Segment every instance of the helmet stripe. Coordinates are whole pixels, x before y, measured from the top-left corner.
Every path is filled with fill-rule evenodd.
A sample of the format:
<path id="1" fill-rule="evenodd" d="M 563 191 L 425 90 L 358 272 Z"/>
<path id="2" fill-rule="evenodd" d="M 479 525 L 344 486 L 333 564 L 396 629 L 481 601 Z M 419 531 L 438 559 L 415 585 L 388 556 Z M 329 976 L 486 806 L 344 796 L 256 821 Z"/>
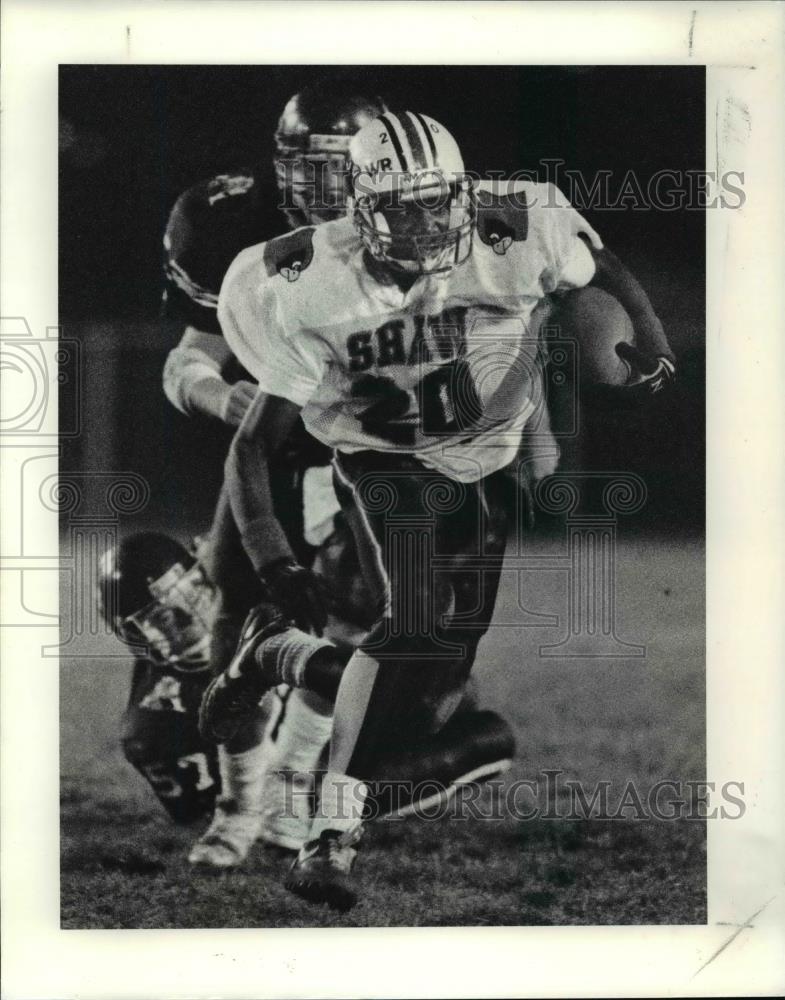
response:
<path id="1" fill-rule="evenodd" d="M 401 170 L 406 171 L 409 169 L 406 157 L 403 150 L 396 128 L 392 123 L 391 118 L 386 115 L 380 115 L 378 120 L 382 122 L 386 128 L 390 136 L 395 152 L 399 159 Z"/>
<path id="2" fill-rule="evenodd" d="M 418 113 L 413 113 L 415 117 L 420 124 L 425 134 L 433 161 L 433 165 L 436 166 L 438 161 L 436 148 L 434 140 L 430 130 L 422 114 Z"/>
<path id="3" fill-rule="evenodd" d="M 415 167 L 422 169 L 428 166 L 425 155 L 424 146 L 416 127 L 412 114 L 410 112 L 406 112 L 399 116 L 402 126 L 412 152 Z"/>

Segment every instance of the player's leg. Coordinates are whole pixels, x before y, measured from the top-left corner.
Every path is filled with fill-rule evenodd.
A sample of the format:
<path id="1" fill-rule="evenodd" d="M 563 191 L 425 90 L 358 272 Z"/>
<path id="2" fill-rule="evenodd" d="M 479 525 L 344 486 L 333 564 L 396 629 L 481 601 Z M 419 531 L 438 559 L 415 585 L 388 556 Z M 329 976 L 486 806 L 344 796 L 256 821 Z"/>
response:
<path id="1" fill-rule="evenodd" d="M 435 554 L 448 571 L 459 554 L 484 546 L 480 537 L 485 499 L 482 484 L 458 484 L 424 468 L 414 460 L 374 455 L 370 468 L 364 455 L 335 461 L 344 509 L 354 508 L 359 529 L 357 543 L 372 554 L 385 595 L 383 614 L 345 670 L 337 696 L 329 767 L 323 783 L 320 806 L 309 837 L 286 882 L 289 888 L 309 899 L 344 909 L 355 902 L 348 876 L 367 792 L 366 782 L 373 774 L 374 764 L 386 751 L 403 743 L 412 721 L 414 694 L 422 685 L 435 688 L 468 677 L 481 633 L 478 620 L 445 629 L 443 623 L 454 601 L 448 573 L 434 571 L 432 560 Z M 490 585 L 491 610 L 499 575 Z M 398 526 L 391 534 L 391 522 Z"/>
<path id="2" fill-rule="evenodd" d="M 384 611 L 363 643 L 357 660 L 375 661 L 367 673 L 378 687 L 380 672 L 388 675 L 384 685 L 390 691 L 387 706 L 374 698 L 391 726 L 400 716 L 411 724 L 430 691 L 442 718 L 431 715 L 430 724 L 436 729 L 450 713 L 449 692 L 454 694 L 452 708 L 457 707 L 476 655 L 477 646 L 492 618 L 507 532 L 503 479 L 495 477 L 470 484 L 457 483 L 410 460 L 398 460 L 389 479 L 384 469 L 380 477 L 354 472 L 363 485 L 353 488 L 351 500 L 377 559 L 377 572 L 387 595 Z M 363 737 L 347 752 L 335 731 L 333 760 L 352 764 L 354 769 L 368 773 L 377 754 L 372 746 L 384 738 Z M 373 493 L 388 482 L 393 484 L 394 499 L 387 510 L 379 511 Z M 345 676 L 337 700 L 350 691 Z M 342 467 L 357 470 L 356 462 L 342 462 Z"/>
<path id="3" fill-rule="evenodd" d="M 293 798 L 301 804 L 308 799 L 307 774 L 315 765 L 329 734 L 329 714 L 346 664 L 352 654 L 353 647 L 309 636 L 285 624 L 259 643 L 259 631 L 274 621 L 274 608 L 258 609 L 251 629 L 254 666 L 269 679 L 267 687 L 280 682 L 300 686 L 321 696 L 324 702 L 299 702 L 291 695 L 286 709 L 272 727 L 278 744 L 274 745 L 268 734 L 269 759 L 277 762 L 278 773 L 268 772 L 271 781 L 277 781 L 284 794 L 268 795 L 265 803 L 266 827 L 263 838 L 287 846 L 298 841 L 290 806 Z M 458 784 L 504 770 L 508 763 L 514 741 L 509 727 L 498 717 L 468 712 L 464 724 L 427 743 L 419 743 L 417 735 L 438 728 L 461 698 L 467 668 L 447 672 L 442 661 L 408 673 L 393 687 L 409 719 L 399 744 L 387 759 L 397 761 L 389 779 L 404 783 L 398 790 L 411 807 L 411 791 L 427 779 L 433 792 L 434 782 L 442 781 L 444 797 L 451 795 Z M 349 579 L 360 566 L 355 547 L 348 545 L 340 518 L 336 530 L 325 539 L 316 564 L 327 573 L 331 589 L 350 594 Z M 462 533 L 468 536 L 467 551 L 478 552 L 477 525 L 480 514 L 476 508 L 466 528 L 449 523 L 444 534 L 453 546 Z M 384 790 L 385 768 L 373 764 L 373 777 L 383 783 L 376 798 L 391 801 L 388 789 Z M 287 808 L 279 826 L 286 827 L 285 839 L 274 835 L 276 803 Z M 322 732 L 322 744 L 313 747 L 316 753 L 308 764 L 308 731 Z M 364 553 L 367 572 L 373 579 L 375 556 Z M 358 519 L 358 511 L 347 504 L 347 523 Z M 384 605 L 366 589 L 366 602 L 372 606 Z M 480 634 L 470 630 L 468 641 L 475 646 Z M 476 600 L 468 591 L 460 606 Z M 374 586 L 378 592 L 384 588 L 378 574 Z M 262 693 L 258 690 L 250 697 L 252 707 Z M 307 826 L 298 833 L 301 842 L 307 832 Z M 439 547 L 446 550 L 447 541 L 441 540 Z M 401 771 L 401 760 L 406 760 L 405 773 Z"/>
<path id="4" fill-rule="evenodd" d="M 258 705 L 228 741 L 217 748 L 220 765 L 222 790 L 210 826 L 193 846 L 188 858 L 192 864 L 211 869 L 233 868 L 244 861 L 263 829 L 263 800 L 265 769 L 263 739 L 268 716 Z M 227 491 L 221 490 L 210 533 L 208 573 L 218 591 L 219 605 L 211 632 L 210 666 L 212 675 L 220 674 L 234 655 L 241 627 L 249 609 L 261 596 L 260 584 L 246 555 L 232 514 Z"/>
<path id="5" fill-rule="evenodd" d="M 329 702 L 322 699 L 318 681 L 311 690 L 278 689 L 265 699 L 266 713 L 253 703 L 242 723 L 223 743 L 220 750 L 225 791 L 216 814 L 216 828 L 210 828 L 191 854 L 192 861 L 212 868 L 241 864 L 255 839 L 294 850 L 300 846 L 311 823 L 304 803 L 313 798 L 314 778 L 325 746 L 329 738 L 334 687 L 328 686 Z M 212 528 L 210 573 L 220 592 L 221 605 L 215 628 L 210 666 L 218 676 L 233 657 L 242 625 L 250 607 L 261 599 L 262 589 L 244 550 L 225 488 L 219 499 Z M 285 514 L 285 528 L 300 558 L 308 562 L 317 551 L 330 550 L 335 567 L 344 568 L 348 561 L 331 523 L 338 507 L 334 492 L 323 489 L 324 469 L 313 468 L 302 477 L 285 468 L 275 472 L 275 495 Z M 332 580 L 338 592 L 350 593 L 346 580 Z M 295 815 L 287 804 L 293 801 L 302 806 Z"/>

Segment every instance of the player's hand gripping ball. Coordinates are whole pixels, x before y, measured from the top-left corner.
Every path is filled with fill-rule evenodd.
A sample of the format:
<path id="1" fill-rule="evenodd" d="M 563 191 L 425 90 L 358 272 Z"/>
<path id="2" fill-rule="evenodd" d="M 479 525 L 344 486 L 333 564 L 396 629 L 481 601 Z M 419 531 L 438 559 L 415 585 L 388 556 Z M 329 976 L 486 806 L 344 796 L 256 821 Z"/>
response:
<path id="1" fill-rule="evenodd" d="M 558 315 L 562 336 L 577 342 L 579 379 L 584 391 L 584 399 L 597 406 L 632 407 L 641 404 L 675 378 L 675 366 L 669 357 L 654 357 L 638 349 L 632 322 L 627 312 L 613 296 L 597 288 L 589 287 L 566 294 L 560 305 Z"/>
<path id="2" fill-rule="evenodd" d="M 618 343 L 615 348 L 620 358 L 630 365 L 633 374 L 628 384 L 631 388 L 635 387 L 649 393 L 656 393 L 675 378 L 675 366 L 672 360 L 666 357 L 653 357 L 639 350 L 635 346 L 625 343 Z"/>
<path id="3" fill-rule="evenodd" d="M 562 337 L 574 340 L 578 348 L 578 371 L 581 384 L 585 386 L 605 385 L 616 386 L 626 385 L 633 375 L 629 361 L 619 355 L 615 348 L 620 343 L 631 345 L 635 342 L 632 322 L 626 311 L 613 296 L 597 288 L 588 287 L 568 293 L 560 302 L 558 317 Z"/>

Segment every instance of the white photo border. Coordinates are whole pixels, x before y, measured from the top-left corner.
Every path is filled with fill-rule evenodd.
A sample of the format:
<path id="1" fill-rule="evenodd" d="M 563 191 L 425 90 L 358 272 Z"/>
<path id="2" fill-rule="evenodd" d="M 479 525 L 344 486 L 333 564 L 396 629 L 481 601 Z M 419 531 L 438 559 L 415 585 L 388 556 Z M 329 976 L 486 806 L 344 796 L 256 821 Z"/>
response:
<path id="1" fill-rule="evenodd" d="M 497 929 L 60 931 L 59 926 L 58 694 L 56 661 L 40 659 L 42 629 L 2 629 L 2 839 L 3 995 L 10 998 L 92 998 L 533 996 L 770 995 L 785 990 L 783 866 L 783 639 L 782 635 L 783 473 L 783 190 L 783 5 L 764 3 L 365 3 L 151 0 L 145 2 L 6 0 L 2 15 L 2 315 L 25 318 L 36 337 L 57 323 L 57 90 L 59 63 L 317 63 L 702 64 L 707 66 L 707 168 L 744 169 L 746 201 L 743 210 L 707 212 L 708 472 L 708 779 L 744 781 L 747 812 L 741 821 L 709 821 L 709 914 L 707 927 L 530 927 Z M 56 385 L 51 387 L 50 407 L 35 444 L 57 469 Z M 16 556 L 14 490 L 3 493 L 3 557 L 10 566 Z M 2 445 L 5 484 L 15 481 L 30 445 Z M 41 545 L 57 552 L 57 514 L 39 512 Z M 41 602 L 57 607 L 57 573 L 49 573 Z M 740 114 L 750 128 L 733 130 Z M 473 956 L 456 965 L 455 954 Z"/>

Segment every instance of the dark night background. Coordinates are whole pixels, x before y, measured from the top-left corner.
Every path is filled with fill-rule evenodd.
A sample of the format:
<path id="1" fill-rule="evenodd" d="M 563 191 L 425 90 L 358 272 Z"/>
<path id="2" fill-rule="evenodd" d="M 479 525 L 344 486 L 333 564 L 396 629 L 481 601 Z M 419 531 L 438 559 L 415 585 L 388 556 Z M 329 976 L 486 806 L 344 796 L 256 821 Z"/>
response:
<path id="1" fill-rule="evenodd" d="M 633 169 L 643 185 L 657 170 L 702 170 L 705 164 L 705 95 L 703 67 L 373 67 L 369 68 L 209 66 L 62 66 L 60 73 L 60 162 L 59 293 L 62 336 L 82 341 L 83 433 L 63 446 L 61 468 L 132 470 L 148 478 L 153 494 L 142 524 L 172 530 L 181 537 L 206 527 L 220 480 L 227 435 L 204 420 L 188 420 L 172 408 L 161 391 L 161 366 L 180 332 L 158 319 L 162 286 L 160 241 L 169 211 L 180 192 L 199 179 L 240 166 L 267 165 L 272 197 L 272 135 L 283 105 L 292 94 L 317 80 L 351 72 L 395 106 L 425 111 L 448 126 L 460 143 L 467 168 L 476 172 L 537 170 L 541 160 L 558 158 L 590 179 L 598 170 L 612 171 L 611 190 Z M 669 534 L 702 529 L 704 496 L 704 214 L 699 211 L 626 210 L 585 212 L 608 246 L 627 262 L 646 287 L 679 359 L 679 384 L 638 413 L 586 415 L 580 460 L 584 468 L 630 469 L 645 477 L 651 497 L 637 524 Z"/>

